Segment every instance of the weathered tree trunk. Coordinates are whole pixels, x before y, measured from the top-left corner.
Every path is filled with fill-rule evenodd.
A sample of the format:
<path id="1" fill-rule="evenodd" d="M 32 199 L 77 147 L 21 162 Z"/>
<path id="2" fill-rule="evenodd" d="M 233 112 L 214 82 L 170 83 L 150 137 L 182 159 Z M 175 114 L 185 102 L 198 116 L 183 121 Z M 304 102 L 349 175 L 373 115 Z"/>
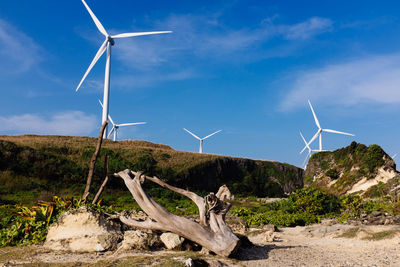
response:
<path id="1" fill-rule="evenodd" d="M 108 121 L 105 121 L 102 125 L 101 129 L 100 130 L 98 141 L 95 152 L 94 153 L 91 159 L 89 171 L 87 179 L 86 186 L 84 192 L 82 196 L 82 202 L 85 203 L 89 194 L 89 192 L 93 176 L 94 172 L 95 164 L 99 153 L 101 148 L 101 146 L 103 139 L 103 135 L 106 125 L 107 127 Z"/>
<path id="2" fill-rule="evenodd" d="M 170 231 L 197 243 L 219 255 L 227 257 L 231 255 L 239 246 L 239 241 L 225 221 L 225 216 L 231 206 L 231 204 L 220 199 L 212 193 L 203 198 L 192 192 L 175 187 L 167 184 L 156 177 L 143 176 L 141 172 L 134 172 L 128 169 L 113 175 L 123 179 L 127 187 L 138 204 L 151 219 L 144 221 L 137 221 L 120 215 L 120 220 L 126 224 L 135 227 L 154 230 Z M 147 195 L 144 191 L 141 185 L 146 179 L 156 183 L 165 188 L 186 196 L 195 202 L 199 210 L 200 218 L 200 223 L 170 213 Z M 229 189 L 225 186 L 224 192 L 229 192 L 230 195 Z M 208 211 L 206 212 L 206 205 L 209 205 Z M 223 194 L 226 198 L 228 194 Z"/>

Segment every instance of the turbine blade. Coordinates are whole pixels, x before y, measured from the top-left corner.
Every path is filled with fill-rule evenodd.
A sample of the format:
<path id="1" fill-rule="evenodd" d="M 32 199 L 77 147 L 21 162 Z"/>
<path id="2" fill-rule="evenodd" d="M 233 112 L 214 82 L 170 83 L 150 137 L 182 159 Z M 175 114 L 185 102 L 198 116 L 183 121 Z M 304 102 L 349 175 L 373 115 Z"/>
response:
<path id="1" fill-rule="evenodd" d="M 300 136 L 301 136 L 305 144 L 309 151 L 311 151 L 311 149 L 308 144 L 301 132 L 300 131 Z"/>
<path id="2" fill-rule="evenodd" d="M 211 136 L 216 134 L 222 131 L 223 130 L 219 130 L 203 138 L 203 140 L 208 138 L 211 137 Z"/>
<path id="3" fill-rule="evenodd" d="M 91 70 L 98 60 L 102 55 L 105 51 L 106 50 L 107 38 L 100 47 L 98 51 L 92 61 L 84 75 L 76 89 L 77 92 L 88 74 Z"/>
<path id="4" fill-rule="evenodd" d="M 116 126 L 127 126 L 136 125 L 145 124 L 148 122 L 138 122 L 134 123 L 129 123 L 119 124 Z"/>
<path id="5" fill-rule="evenodd" d="M 203 139 L 200 138 L 196 135 L 185 128 L 182 128 L 190 134 L 197 139 L 201 141 Z"/>
<path id="6" fill-rule="evenodd" d="M 114 127 L 115 124 L 110 115 L 108 115 L 108 118 Z M 102 102 L 98 99 L 99 102 L 102 108 L 103 108 L 103 106 Z"/>
<path id="7" fill-rule="evenodd" d="M 306 157 L 303 163 L 303 168 L 307 167 L 306 166 L 306 164 L 308 157 L 309 157 L 311 152 L 309 152 Z"/>
<path id="8" fill-rule="evenodd" d="M 352 136 L 356 136 L 354 134 L 342 132 L 334 130 L 328 129 L 322 129 L 322 131 L 327 132 L 340 134 Z"/>
<path id="9" fill-rule="evenodd" d="M 309 147 L 312 142 L 317 138 L 320 133 L 320 131 L 317 131 L 316 133 L 312 138 L 301 151 L 300 154 L 303 153 L 306 148 Z"/>
<path id="10" fill-rule="evenodd" d="M 107 37 L 108 35 L 108 34 L 98 19 L 87 4 L 86 3 L 84 0 L 81 0 L 85 6 L 86 8 L 93 20 L 98 29 L 103 35 Z"/>
<path id="11" fill-rule="evenodd" d="M 120 38 L 133 37 L 146 35 L 161 34 L 168 33 L 172 33 L 172 31 L 157 31 L 153 32 L 143 32 L 127 33 L 123 33 L 112 36 L 110 37 L 115 38 Z"/>
<path id="12" fill-rule="evenodd" d="M 112 119 L 110 115 L 108 115 L 108 119 L 109 119 L 113 126 L 114 127 L 116 125 Z"/>
<path id="13" fill-rule="evenodd" d="M 317 118 L 313 108 L 311 104 L 310 100 L 308 100 L 309 105 L 313 114 L 315 121 L 316 124 L 319 129 L 321 128 L 320 124 Z"/>
<path id="14" fill-rule="evenodd" d="M 110 137 L 113 132 L 114 130 L 115 132 L 115 126 L 113 126 L 107 137 L 108 139 Z"/>

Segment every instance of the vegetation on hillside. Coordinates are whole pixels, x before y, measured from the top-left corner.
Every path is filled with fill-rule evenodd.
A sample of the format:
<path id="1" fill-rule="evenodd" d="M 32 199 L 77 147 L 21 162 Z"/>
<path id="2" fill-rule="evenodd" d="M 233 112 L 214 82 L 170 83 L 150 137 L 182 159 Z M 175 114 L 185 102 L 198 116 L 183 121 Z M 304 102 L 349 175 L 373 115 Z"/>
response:
<path id="1" fill-rule="evenodd" d="M 93 188 L 97 188 L 104 177 L 104 154 L 109 155 L 109 174 L 128 168 L 143 171 L 148 175 L 155 175 L 171 184 L 202 193 L 216 191 L 221 184 L 226 184 L 235 194 L 264 196 L 283 196 L 286 184 L 293 189 L 302 186 L 302 170 L 291 165 L 272 162 L 233 158 L 214 155 L 183 152 L 174 150 L 167 146 L 154 144 L 142 141 L 131 141 L 113 142 L 109 140 L 104 140 L 102 151 L 96 165 L 93 183 Z M 32 204 L 38 199 L 46 200 L 53 195 L 68 196 L 79 196 L 82 192 L 88 171 L 88 164 L 95 148 L 96 139 L 84 137 L 42 136 L 0 136 L 0 203 L 7 204 Z M 129 195 L 121 179 L 112 179 L 108 184 L 103 196 L 107 204 L 119 205 L 120 198 L 128 198 Z M 146 189 L 153 193 L 153 197 L 163 198 L 163 190 L 155 189 L 156 185 L 146 185 Z"/>
<path id="2" fill-rule="evenodd" d="M 249 206 L 240 206 L 232 209 L 231 213 L 244 219 L 249 225 L 260 226 L 267 224 L 272 224 L 276 226 L 280 226 L 293 227 L 298 225 L 302 226 L 320 222 L 323 218 L 337 218 L 339 222 L 343 223 L 350 219 L 355 219 L 359 218 L 361 213 L 371 214 L 374 211 L 380 211 L 395 215 L 400 214 L 400 201 L 394 201 L 384 198 L 372 200 L 356 195 L 337 196 L 326 192 L 323 189 L 314 187 L 306 187 L 308 188 L 299 189 L 287 199 L 269 203 Z"/>
<path id="3" fill-rule="evenodd" d="M 354 142 L 353 142 L 348 146 L 331 152 L 329 151 L 315 153 L 310 159 L 304 174 L 305 176 L 304 180 L 306 185 L 322 186 L 326 186 L 331 183 L 328 189 L 332 192 L 340 195 L 345 193 L 356 183 L 363 178 L 370 179 L 376 176 L 379 168 L 383 167 L 395 170 L 395 165 L 392 159 L 384 152 L 382 148 L 375 144 L 368 146 Z M 315 177 L 320 177 L 316 180 L 312 179 Z"/>

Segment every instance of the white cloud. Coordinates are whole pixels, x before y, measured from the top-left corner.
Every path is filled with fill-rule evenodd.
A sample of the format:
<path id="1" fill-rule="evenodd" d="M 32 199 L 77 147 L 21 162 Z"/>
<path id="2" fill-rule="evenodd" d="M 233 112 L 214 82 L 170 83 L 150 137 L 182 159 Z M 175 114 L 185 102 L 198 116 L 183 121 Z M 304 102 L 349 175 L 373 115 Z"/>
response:
<path id="1" fill-rule="evenodd" d="M 337 104 L 344 105 L 350 105 L 366 103 L 391 104 L 400 103 L 400 54 L 389 54 L 391 55 L 370 56 L 342 63 L 332 64 L 316 69 L 295 73 L 291 82 L 289 91 L 287 95 L 283 100 L 281 107 L 284 111 L 303 105 L 309 99 L 323 102 L 327 105 Z"/>
<path id="2" fill-rule="evenodd" d="M 304 40 L 316 35 L 332 30 L 333 23 L 330 19 L 317 17 L 313 17 L 303 22 L 296 24 L 284 27 L 283 33 L 286 39 L 293 40 L 300 39 Z"/>
<path id="3" fill-rule="evenodd" d="M 66 111 L 61 113 L 57 113 L 48 117 L 34 114 L 28 114 L 16 115 L 8 117 L 0 117 L 1 132 L 8 134 L 44 134 L 67 135 L 89 135 L 92 131 L 96 129 L 96 117 L 93 115 L 87 115 L 80 111 Z"/>
<path id="4" fill-rule="evenodd" d="M 33 65 L 37 64 L 41 60 L 40 51 L 41 50 L 40 46 L 35 43 L 33 39 L 17 29 L 17 28 L 5 21 L 0 18 L 0 55 L 1 59 L 0 64 L 0 74 L 4 75 L 10 74 L 14 74 L 24 72 L 30 70 Z"/>

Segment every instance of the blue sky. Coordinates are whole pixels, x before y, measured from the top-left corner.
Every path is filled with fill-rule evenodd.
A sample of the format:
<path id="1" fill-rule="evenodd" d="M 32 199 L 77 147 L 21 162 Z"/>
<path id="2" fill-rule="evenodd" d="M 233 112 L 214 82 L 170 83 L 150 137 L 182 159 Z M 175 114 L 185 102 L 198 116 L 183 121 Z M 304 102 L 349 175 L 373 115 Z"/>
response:
<path id="1" fill-rule="evenodd" d="M 328 134 L 323 135 L 324 149 L 334 149 L 348 145 L 353 140 L 366 144 L 379 144 L 391 155 L 400 152 L 400 142 L 398 136 L 400 129 L 400 3 L 395 1 L 209 1 L 119 1 L 87 0 L 88 4 L 111 35 L 124 32 L 170 30 L 174 33 L 116 40 L 112 51 L 111 76 L 110 116 L 119 123 L 145 121 L 149 124 L 119 129 L 120 139 L 136 139 L 166 144 L 178 150 L 198 151 L 198 141 L 181 129 L 185 127 L 202 137 L 220 129 L 224 130 L 204 142 L 204 152 L 232 156 L 281 161 L 301 166 L 305 155 L 298 155 L 303 146 L 299 129 L 309 140 L 317 130 L 306 99 L 311 100 L 322 127 L 354 133 L 356 137 Z M 49 134 L 97 136 L 101 121 L 101 109 L 96 99 L 102 99 L 105 57 L 101 58 L 76 94 L 75 89 L 104 39 L 80 1 L 60 1 L 2 0 L 0 4 L 0 89 L 2 93 L 0 109 L 0 134 Z"/>

